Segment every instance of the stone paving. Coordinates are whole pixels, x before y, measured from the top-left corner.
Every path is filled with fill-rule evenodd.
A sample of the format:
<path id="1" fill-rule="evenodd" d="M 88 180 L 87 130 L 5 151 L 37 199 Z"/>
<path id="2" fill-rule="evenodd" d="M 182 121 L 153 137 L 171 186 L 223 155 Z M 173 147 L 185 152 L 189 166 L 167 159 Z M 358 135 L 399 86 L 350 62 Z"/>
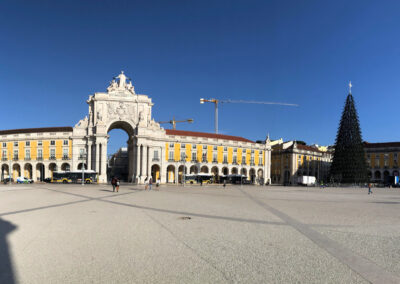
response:
<path id="1" fill-rule="evenodd" d="M 122 185 L 119 193 L 112 192 L 110 185 L 72 185 L 34 184 L 30 185 L 0 185 L 0 283 L 400 283 L 400 189 L 375 189 L 372 195 L 367 195 L 367 189 L 353 188 L 324 188 L 229 186 L 225 188 L 218 186 L 161 186 L 159 190 L 145 191 L 142 186 Z"/>

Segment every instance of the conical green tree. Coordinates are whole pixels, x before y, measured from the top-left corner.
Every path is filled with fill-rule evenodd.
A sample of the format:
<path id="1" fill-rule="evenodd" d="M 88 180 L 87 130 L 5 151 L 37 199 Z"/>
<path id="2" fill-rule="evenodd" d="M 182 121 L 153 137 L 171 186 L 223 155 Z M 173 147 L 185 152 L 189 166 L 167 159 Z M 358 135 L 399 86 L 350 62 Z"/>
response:
<path id="1" fill-rule="evenodd" d="M 365 154 L 363 146 L 359 121 L 352 94 L 350 92 L 347 97 L 345 105 L 340 122 L 336 138 L 335 147 L 330 173 L 331 179 L 337 182 L 346 183 L 362 183 L 367 182 L 367 168 L 365 158 Z"/>

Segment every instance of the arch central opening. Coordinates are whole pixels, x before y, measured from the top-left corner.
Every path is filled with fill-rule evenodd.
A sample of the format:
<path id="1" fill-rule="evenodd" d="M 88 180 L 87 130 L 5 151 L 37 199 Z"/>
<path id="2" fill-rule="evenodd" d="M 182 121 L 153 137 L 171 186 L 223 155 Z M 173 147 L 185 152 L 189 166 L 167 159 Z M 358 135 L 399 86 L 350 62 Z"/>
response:
<path id="1" fill-rule="evenodd" d="M 129 144 L 134 142 L 129 139 L 133 134 L 133 129 L 128 123 L 121 121 L 117 121 L 110 125 L 107 133 L 109 137 L 107 145 L 107 180 L 110 181 L 112 177 L 117 177 L 119 180 L 127 182 L 130 181 L 130 176 L 129 165 L 131 165 L 133 161 L 130 161 L 132 158 L 131 152 L 133 147 Z"/>

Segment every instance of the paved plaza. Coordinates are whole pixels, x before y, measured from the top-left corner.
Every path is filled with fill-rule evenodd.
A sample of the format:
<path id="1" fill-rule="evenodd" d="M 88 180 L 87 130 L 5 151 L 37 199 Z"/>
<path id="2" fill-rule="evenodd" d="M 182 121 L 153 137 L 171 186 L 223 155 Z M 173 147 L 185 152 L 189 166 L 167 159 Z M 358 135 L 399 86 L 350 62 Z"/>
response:
<path id="1" fill-rule="evenodd" d="M 367 189 L 353 188 L 342 189 L 327 188 L 228 186 L 224 188 L 220 186 L 161 186 L 159 190 L 145 191 L 142 186 L 122 185 L 119 193 L 112 192 L 111 187 L 103 185 L 72 185 L 35 184 L 31 185 L 0 185 L 0 283 L 400 283 L 400 189 L 375 189 L 372 195 L 367 195 Z"/>

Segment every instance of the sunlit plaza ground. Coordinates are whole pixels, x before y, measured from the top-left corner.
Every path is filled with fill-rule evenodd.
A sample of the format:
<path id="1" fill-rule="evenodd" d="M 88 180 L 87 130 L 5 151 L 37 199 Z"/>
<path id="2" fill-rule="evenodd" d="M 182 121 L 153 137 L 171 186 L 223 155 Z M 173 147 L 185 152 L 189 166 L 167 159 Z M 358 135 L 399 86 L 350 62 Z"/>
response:
<path id="1" fill-rule="evenodd" d="M 0 185 L 0 231 L 1 283 L 223 283 L 227 282 L 262 283 L 400 283 L 400 189 L 375 189 L 372 195 L 367 195 L 367 189 L 309 188 L 294 187 L 218 186 L 161 186 L 159 190 L 144 191 L 142 186 L 122 185 L 119 193 L 114 193 L 110 186 L 96 185 L 83 186 L 73 185 L 34 184 L 30 185 Z"/>

